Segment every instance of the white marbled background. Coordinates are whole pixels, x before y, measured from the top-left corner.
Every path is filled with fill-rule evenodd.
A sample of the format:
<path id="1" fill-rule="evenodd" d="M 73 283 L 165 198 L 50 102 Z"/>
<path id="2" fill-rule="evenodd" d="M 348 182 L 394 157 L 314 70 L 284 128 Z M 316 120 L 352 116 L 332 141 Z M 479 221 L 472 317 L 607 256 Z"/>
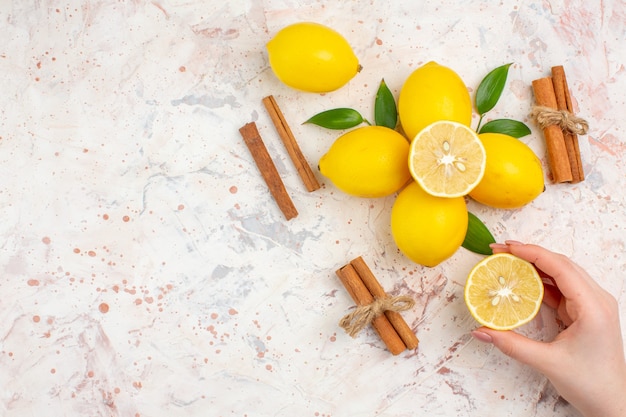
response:
<path id="1" fill-rule="evenodd" d="M 396 96 L 406 76 L 420 65 L 433 59 L 458 71 L 472 92 L 490 69 L 513 61 L 504 95 L 490 116 L 524 120 L 534 133 L 522 139 L 540 156 L 546 168 L 547 191 L 522 210 L 494 210 L 469 201 L 470 209 L 488 225 L 498 240 L 514 239 L 537 243 L 573 257 L 618 298 L 626 314 L 624 184 L 626 168 L 625 116 L 626 4 L 623 0 L 598 2 L 557 0 L 479 1 L 471 0 L 417 1 L 213 0 L 116 1 L 1 0 L 0 7 L 0 283 L 0 416 L 297 416 L 579 416 L 540 375 L 469 337 L 476 325 L 461 299 L 465 275 L 481 257 L 463 249 L 435 268 L 422 268 L 399 254 L 390 235 L 389 218 L 393 197 L 368 200 L 343 195 L 319 175 L 324 187 L 310 194 L 305 190 L 260 100 L 274 94 L 305 154 L 313 166 L 339 133 L 300 123 L 317 112 L 334 107 L 353 107 L 371 117 L 376 89 L 383 76 Z M 270 71 L 264 45 L 282 26 L 305 19 L 332 26 L 350 41 L 364 68 L 345 88 L 326 95 L 300 93 L 282 85 Z M 592 130 L 580 140 L 586 180 L 576 185 L 550 183 L 543 136 L 527 117 L 533 103 L 530 82 L 549 73 L 552 65 L 564 65 L 579 114 L 589 120 Z M 352 340 L 336 324 L 354 306 L 333 271 L 361 254 L 390 293 L 413 295 L 417 306 L 403 315 L 422 341 L 418 349 L 393 357 L 370 328 Z M 287 223 L 275 204 L 237 130 L 251 120 L 256 122 L 300 214 Z M 552 312 L 546 309 L 521 332 L 548 341 L 558 329 Z"/>

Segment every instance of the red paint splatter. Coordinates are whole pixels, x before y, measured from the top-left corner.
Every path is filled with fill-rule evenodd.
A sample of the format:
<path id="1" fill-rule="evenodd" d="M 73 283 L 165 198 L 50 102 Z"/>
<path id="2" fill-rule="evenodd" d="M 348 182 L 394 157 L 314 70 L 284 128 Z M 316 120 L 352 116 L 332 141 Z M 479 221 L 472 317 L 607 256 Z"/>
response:
<path id="1" fill-rule="evenodd" d="M 27 282 L 28 285 L 31 286 L 39 286 L 40 284 L 39 280 L 35 279 L 29 279 Z"/>
<path id="2" fill-rule="evenodd" d="M 130 217 L 128 215 L 124 215 L 126 216 L 123 216 L 122 220 L 125 222 L 126 222 L 130 221 Z"/>
<path id="3" fill-rule="evenodd" d="M 230 315 L 234 315 L 238 314 L 238 311 L 233 308 L 231 308 L 230 310 L 229 308 L 229 313 Z"/>
<path id="4" fill-rule="evenodd" d="M 207 327 L 207 331 L 208 331 L 215 337 L 217 337 L 217 331 L 216 331 L 214 326 L 212 325 L 211 325 Z"/>
<path id="5" fill-rule="evenodd" d="M 238 192 L 238 188 L 234 185 L 230 187 L 229 190 L 231 194 L 236 194 Z"/>
<path id="6" fill-rule="evenodd" d="M 80 253 L 80 249 L 79 248 L 75 248 L 74 247 L 73 252 L 77 254 Z"/>
<path id="7" fill-rule="evenodd" d="M 100 312 L 104 314 L 108 312 L 109 310 L 109 305 L 106 303 L 101 303 L 98 308 Z"/>
<path id="8" fill-rule="evenodd" d="M 51 368 L 50 372 L 51 374 L 55 374 L 56 373 L 56 369 L 55 368 Z"/>
<path id="9" fill-rule="evenodd" d="M 103 214 L 103 216 L 102 216 L 104 220 L 108 220 L 109 219 L 109 215 L 107 214 Z"/>
<path id="10" fill-rule="evenodd" d="M 94 257 L 96 256 L 96 252 L 94 251 L 89 251 L 88 254 L 90 257 Z"/>
<path id="11" fill-rule="evenodd" d="M 42 238 L 42 242 L 47 245 L 51 243 L 51 239 L 48 237 L 46 236 Z"/>
<path id="12" fill-rule="evenodd" d="M 36 315 L 32 317 L 33 321 L 33 322 L 37 323 L 40 322 L 41 318 L 40 320 L 40 316 Z"/>
<path id="13" fill-rule="evenodd" d="M 182 210 L 186 207 L 182 204 L 179 204 L 178 206 L 178 210 Z"/>
<path id="14" fill-rule="evenodd" d="M 179 69 L 180 72 L 184 72 L 186 71 L 186 67 L 184 66 L 180 66 Z"/>

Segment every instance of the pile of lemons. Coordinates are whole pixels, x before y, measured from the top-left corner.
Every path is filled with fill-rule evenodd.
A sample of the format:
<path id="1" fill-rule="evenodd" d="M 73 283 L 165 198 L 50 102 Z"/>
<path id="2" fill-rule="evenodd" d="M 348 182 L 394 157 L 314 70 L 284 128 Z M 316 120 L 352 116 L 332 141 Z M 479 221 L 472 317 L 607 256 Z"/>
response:
<path id="1" fill-rule="evenodd" d="M 472 102 L 466 85 L 455 71 L 435 62 L 428 62 L 411 73 L 400 89 L 397 108 L 399 123 L 396 129 L 370 125 L 356 128 L 338 137 L 319 161 L 319 171 L 339 189 L 351 195 L 368 198 L 397 194 L 391 213 L 390 225 L 395 243 L 408 258 L 423 266 L 435 266 L 452 256 L 462 244 L 468 228 L 467 197 L 487 206 L 508 209 L 520 207 L 536 198 L 544 189 L 544 177 L 540 161 L 529 147 L 514 137 L 498 133 L 478 134 L 470 128 L 473 112 Z M 307 92 L 330 92 L 348 83 L 362 68 L 347 41 L 333 29 L 314 23 L 297 23 L 280 30 L 267 45 L 270 66 L 277 77 L 290 87 Z"/>

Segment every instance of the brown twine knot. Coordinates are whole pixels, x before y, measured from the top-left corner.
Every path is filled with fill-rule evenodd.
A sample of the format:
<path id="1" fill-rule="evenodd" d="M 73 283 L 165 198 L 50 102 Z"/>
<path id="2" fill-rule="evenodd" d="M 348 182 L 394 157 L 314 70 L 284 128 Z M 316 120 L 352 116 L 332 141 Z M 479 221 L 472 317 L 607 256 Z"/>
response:
<path id="1" fill-rule="evenodd" d="M 391 311 L 398 312 L 407 310 L 413 307 L 415 302 L 410 296 L 398 296 L 381 298 L 377 298 L 371 303 L 367 305 L 358 306 L 354 311 L 346 315 L 340 320 L 339 325 L 353 338 L 365 327 L 373 321 L 377 317 L 381 315 L 386 311 Z"/>
<path id="2" fill-rule="evenodd" d="M 535 118 L 540 128 L 544 129 L 549 126 L 553 125 L 557 125 L 564 131 L 575 134 L 582 135 L 586 134 L 589 127 L 588 122 L 584 119 L 576 116 L 572 113 L 566 110 L 558 110 L 544 106 L 534 106 L 530 115 Z"/>

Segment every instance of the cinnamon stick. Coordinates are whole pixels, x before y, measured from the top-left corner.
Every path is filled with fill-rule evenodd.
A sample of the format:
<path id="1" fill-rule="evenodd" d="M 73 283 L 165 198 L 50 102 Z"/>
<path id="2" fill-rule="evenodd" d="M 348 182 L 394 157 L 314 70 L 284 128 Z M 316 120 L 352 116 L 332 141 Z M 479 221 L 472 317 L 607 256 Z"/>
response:
<path id="1" fill-rule="evenodd" d="M 356 304 L 361 306 L 371 304 L 374 300 L 372 295 L 365 286 L 355 269 L 351 264 L 347 264 L 335 272 Z M 374 318 L 371 324 L 385 344 L 387 348 L 393 355 L 397 355 L 405 350 L 406 346 L 390 322 L 386 315 L 383 314 Z"/>
<path id="2" fill-rule="evenodd" d="M 385 291 L 369 267 L 365 262 L 362 257 L 359 256 L 351 261 L 350 263 L 356 271 L 365 286 L 374 298 L 384 298 L 388 297 Z M 414 349 L 419 345 L 419 340 L 403 318 L 401 314 L 395 311 L 389 311 L 389 310 L 384 313 L 406 346 L 410 350 Z"/>
<path id="3" fill-rule="evenodd" d="M 563 66 L 555 66 L 551 68 L 552 74 L 552 79 L 558 110 L 565 110 L 574 114 L 571 98 L 567 81 Z M 578 137 L 575 133 L 568 131 L 564 131 L 564 137 L 565 143 L 568 154 L 572 175 L 572 183 L 577 183 L 584 180 L 584 174 L 578 141 Z"/>
<path id="4" fill-rule="evenodd" d="M 271 193 L 287 220 L 289 220 L 297 216 L 298 212 L 289 195 L 262 139 L 254 122 L 250 122 L 239 129 L 240 133 L 251 153 Z"/>
<path id="5" fill-rule="evenodd" d="M 555 125 L 544 126 L 543 132 L 545 137 L 549 162 L 554 182 L 559 183 L 572 181 L 572 173 L 564 137 L 563 132 L 559 126 Z M 532 82 L 532 85 L 536 101 L 539 106 L 544 106 L 557 110 L 557 104 L 553 85 L 551 77 L 543 77 Z"/>
<path id="6" fill-rule="evenodd" d="M 270 116 L 275 127 L 287 150 L 289 155 L 297 170 L 305 186 L 309 192 L 319 189 L 320 185 L 304 156 L 282 112 L 273 96 L 271 95 L 266 97 L 262 100 Z"/>

